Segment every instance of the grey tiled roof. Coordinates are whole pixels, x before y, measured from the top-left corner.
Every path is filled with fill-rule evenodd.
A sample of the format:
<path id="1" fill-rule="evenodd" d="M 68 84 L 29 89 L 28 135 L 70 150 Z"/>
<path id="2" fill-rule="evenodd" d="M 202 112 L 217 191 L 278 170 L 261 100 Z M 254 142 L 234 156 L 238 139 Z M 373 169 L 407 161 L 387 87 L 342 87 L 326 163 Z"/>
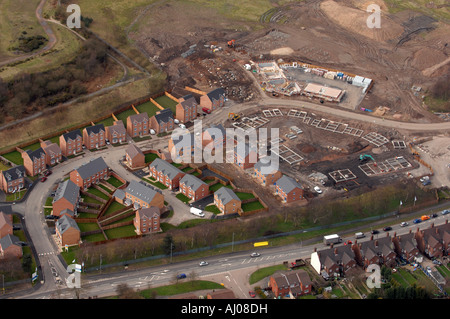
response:
<path id="1" fill-rule="evenodd" d="M 66 231 L 71 228 L 73 228 L 79 231 L 80 231 L 78 225 L 74 219 L 65 215 L 64 216 L 58 219 L 55 226 L 58 230 L 60 234 L 62 234 Z"/>
<path id="2" fill-rule="evenodd" d="M 207 185 L 207 184 L 198 178 L 192 175 L 188 174 L 186 174 L 180 181 L 180 185 L 183 184 L 195 191 L 201 186 L 203 185 Z"/>
<path id="3" fill-rule="evenodd" d="M 297 187 L 301 189 L 303 188 L 299 183 L 289 176 L 283 175 L 276 183 L 286 194 L 288 193 Z"/>
<path id="4" fill-rule="evenodd" d="M 18 246 L 20 241 L 19 238 L 14 235 L 11 235 L 9 234 L 1 238 L 0 239 L 0 245 L 2 249 L 3 250 L 5 250 L 9 247 L 13 245 L 14 245 Z"/>
<path id="5" fill-rule="evenodd" d="M 78 136 L 81 138 L 82 138 L 82 135 L 79 129 L 72 131 L 64 134 L 62 135 L 64 140 L 67 141 L 70 139 L 71 140 L 76 140 Z"/>
<path id="6" fill-rule="evenodd" d="M 173 122 L 173 113 L 171 109 L 163 109 L 165 110 L 161 110 L 158 114 L 153 115 L 158 123 L 168 123 L 171 119 Z"/>
<path id="7" fill-rule="evenodd" d="M 53 202 L 55 202 L 63 198 L 64 198 L 68 201 L 75 206 L 77 202 L 79 195 L 80 188 L 74 183 L 70 180 L 63 181 L 65 182 L 60 183 L 55 193 L 55 196 Z"/>
<path id="8" fill-rule="evenodd" d="M 90 135 L 92 133 L 97 134 L 101 131 L 105 132 L 105 129 L 103 124 L 96 124 L 98 125 L 90 126 L 85 128 L 88 135 Z"/>
<path id="9" fill-rule="evenodd" d="M 160 215 L 160 210 L 159 208 L 154 206 L 150 206 L 149 208 L 143 208 L 138 210 L 138 213 L 140 218 L 144 217 L 151 218 L 156 214 Z"/>
<path id="10" fill-rule="evenodd" d="M 156 191 L 138 182 L 133 180 L 133 182 L 132 180 L 126 189 L 124 193 L 128 193 L 134 196 L 147 203 L 150 203 L 153 199 L 157 193 Z"/>
<path id="11" fill-rule="evenodd" d="M 131 144 L 127 147 L 126 152 L 131 158 L 133 158 L 137 155 L 140 154 L 145 156 L 141 149 L 134 144 Z"/>
<path id="12" fill-rule="evenodd" d="M 224 205 L 226 204 L 232 200 L 236 200 L 240 201 L 239 197 L 235 194 L 233 190 L 232 190 L 227 187 L 222 187 L 214 193 L 215 196 L 216 194 L 218 198 Z"/>
<path id="13" fill-rule="evenodd" d="M 208 98 L 212 101 L 213 100 L 219 100 L 221 96 L 225 96 L 225 92 L 223 88 L 218 88 L 213 90 L 208 93 L 207 94 Z"/>
<path id="14" fill-rule="evenodd" d="M 147 112 L 144 112 L 142 113 L 131 115 L 127 118 L 129 118 L 131 122 L 144 122 L 142 121 L 146 120 L 148 124 L 148 122 L 149 118 Z"/>
<path id="15" fill-rule="evenodd" d="M 84 164 L 76 169 L 83 180 L 91 177 L 92 176 L 108 167 L 102 157 L 101 157 L 94 159 L 89 162 Z"/>
<path id="16" fill-rule="evenodd" d="M 17 166 L 4 171 L 3 170 L 3 175 L 4 175 L 6 180 L 8 181 L 12 181 L 20 178 L 25 177 L 25 169 L 23 165 L 19 165 L 21 166 Z"/>
<path id="17" fill-rule="evenodd" d="M 27 150 L 26 152 L 32 161 L 34 161 L 34 159 L 40 159 L 42 156 L 43 154 L 45 157 L 45 153 L 43 149 L 44 148 L 39 148 L 35 150 Z"/>
<path id="18" fill-rule="evenodd" d="M 150 168 L 155 167 L 156 171 L 161 172 L 165 175 L 172 179 L 177 175 L 180 173 L 185 173 L 173 165 L 159 158 L 156 158 L 149 166 Z"/>

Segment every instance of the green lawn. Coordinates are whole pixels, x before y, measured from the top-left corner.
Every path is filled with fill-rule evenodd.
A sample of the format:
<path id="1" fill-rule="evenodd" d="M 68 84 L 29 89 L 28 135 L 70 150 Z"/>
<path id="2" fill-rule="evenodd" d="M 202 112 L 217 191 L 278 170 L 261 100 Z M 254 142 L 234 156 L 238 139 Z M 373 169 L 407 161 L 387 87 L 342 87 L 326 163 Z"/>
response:
<path id="1" fill-rule="evenodd" d="M 151 298 L 152 294 L 155 293 L 159 296 L 169 296 L 186 293 L 194 291 L 203 290 L 210 290 L 223 289 L 224 287 L 217 283 L 208 281 L 199 280 L 189 281 L 184 281 L 189 280 L 189 274 L 187 274 L 187 278 L 182 282 L 171 285 L 164 286 L 147 289 L 141 291 L 140 295 L 146 299 Z"/>
<path id="2" fill-rule="evenodd" d="M 113 213 L 122 209 L 125 208 L 125 205 L 123 205 L 115 201 L 113 201 L 104 214 L 104 216 L 107 216 L 113 214 Z"/>
<path id="3" fill-rule="evenodd" d="M 146 102 L 135 107 L 141 113 L 147 112 L 147 113 L 149 117 L 150 118 L 157 113 L 157 112 L 161 110 L 155 105 L 151 102 L 150 101 Z"/>
<path id="4" fill-rule="evenodd" d="M 23 165 L 23 159 L 21 155 L 22 154 L 17 151 L 14 151 L 3 155 L 2 156 L 9 161 L 17 165 Z"/>
<path id="5" fill-rule="evenodd" d="M 124 124 L 125 127 L 127 127 L 127 118 L 132 115 L 134 115 L 137 113 L 131 108 L 121 113 L 115 115 L 117 119 L 122 120 Z"/>
<path id="6" fill-rule="evenodd" d="M 176 199 L 177 198 L 183 202 L 188 203 L 191 199 L 184 195 L 185 194 L 179 193 L 176 195 Z"/>
<path id="7" fill-rule="evenodd" d="M 221 214 L 221 212 L 217 206 L 213 204 L 211 205 L 209 205 L 205 207 L 205 211 L 211 212 L 215 214 Z"/>
<path id="8" fill-rule="evenodd" d="M 97 223 L 78 223 L 78 226 L 81 232 L 86 232 L 91 231 L 98 230 L 100 229 Z"/>
<path id="9" fill-rule="evenodd" d="M 160 158 L 159 157 L 157 154 L 151 153 L 147 153 L 149 154 L 145 154 L 145 163 L 148 163 L 146 164 L 153 162 L 156 158 Z"/>
<path id="10" fill-rule="evenodd" d="M 176 108 L 177 102 L 176 102 L 170 98 L 164 95 L 155 99 L 156 102 L 160 105 L 165 108 L 169 108 L 172 110 L 174 117 L 176 113 Z"/>
<path id="11" fill-rule="evenodd" d="M 245 212 L 256 210 L 264 208 L 264 207 L 259 201 L 255 201 L 255 202 L 246 203 L 241 205 L 242 210 Z"/>
<path id="12" fill-rule="evenodd" d="M 109 126 L 112 126 L 114 123 L 114 119 L 111 115 L 111 117 L 109 117 L 103 120 L 96 123 L 95 122 L 96 126 L 98 124 L 103 124 L 105 128 Z"/>
<path id="13" fill-rule="evenodd" d="M 262 268 L 257 270 L 250 275 L 249 282 L 252 285 L 261 280 L 272 275 L 277 271 L 285 271 L 288 269 L 282 264 L 280 265 L 276 265 Z"/>
<path id="14" fill-rule="evenodd" d="M 252 199 L 256 197 L 251 193 L 239 192 L 235 192 L 235 193 L 239 198 L 239 199 L 243 200 Z"/>
<path id="15" fill-rule="evenodd" d="M 87 191 L 90 193 L 105 200 L 109 200 L 109 197 L 105 194 L 97 189 L 93 188 L 91 188 Z"/>
<path id="16" fill-rule="evenodd" d="M 122 238 L 124 237 L 135 236 L 136 234 L 134 225 L 126 225 L 128 226 L 124 226 L 116 228 L 105 230 L 105 232 L 109 240 L 110 239 Z"/>
<path id="17" fill-rule="evenodd" d="M 119 180 L 113 176 L 112 176 L 107 180 L 105 181 L 107 182 L 113 186 L 117 188 L 123 185 L 123 183 Z"/>
<path id="18" fill-rule="evenodd" d="M 224 185 L 220 183 L 216 183 L 218 184 L 215 184 L 209 187 L 209 190 L 213 192 L 217 191 L 218 190 L 222 187 L 226 187 L 232 189 L 232 186 L 230 185 Z"/>

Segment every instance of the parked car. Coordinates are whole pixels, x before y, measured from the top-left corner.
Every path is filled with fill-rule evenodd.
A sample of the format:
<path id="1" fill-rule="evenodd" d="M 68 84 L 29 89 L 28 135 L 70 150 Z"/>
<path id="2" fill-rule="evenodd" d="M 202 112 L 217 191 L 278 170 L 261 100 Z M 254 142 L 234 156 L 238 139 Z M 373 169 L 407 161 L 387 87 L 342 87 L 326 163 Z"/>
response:
<path id="1" fill-rule="evenodd" d="M 372 230 L 371 233 L 373 234 L 377 234 L 380 232 L 377 230 Z"/>
<path id="2" fill-rule="evenodd" d="M 440 213 L 443 215 L 447 215 L 446 214 L 450 213 L 450 210 L 446 210 L 448 209 L 444 210 Z"/>
<path id="3" fill-rule="evenodd" d="M 182 274 L 177 275 L 177 279 L 182 279 L 186 278 L 186 274 L 182 273 Z"/>
<path id="4" fill-rule="evenodd" d="M 407 222 L 403 222 L 399 225 L 402 227 L 405 227 L 409 225 L 409 223 Z"/>
<path id="5" fill-rule="evenodd" d="M 315 186 L 314 189 L 318 194 L 321 194 L 323 191 L 317 186 Z"/>
<path id="6" fill-rule="evenodd" d="M 185 125 L 180 123 L 180 124 L 177 125 L 182 129 L 186 129 L 186 126 Z"/>
<path id="7" fill-rule="evenodd" d="M 259 253 L 255 252 L 254 252 L 249 256 L 253 258 L 254 257 L 258 257 L 261 255 Z"/>
<path id="8" fill-rule="evenodd" d="M 418 218 L 419 219 L 416 219 L 412 222 L 415 224 L 417 224 L 422 222 L 422 220 Z"/>
<path id="9" fill-rule="evenodd" d="M 423 221 L 431 219 L 430 218 L 430 217 L 426 215 L 422 215 L 424 216 L 421 216 L 421 220 Z"/>
<path id="10" fill-rule="evenodd" d="M 443 265 L 442 264 L 439 260 L 435 259 L 431 262 L 433 262 L 433 264 L 439 265 Z"/>
<path id="11" fill-rule="evenodd" d="M 438 214 L 434 213 L 430 215 L 431 218 L 435 218 L 438 217 Z"/>
<path id="12" fill-rule="evenodd" d="M 388 231 L 392 230 L 392 227 L 388 226 L 383 228 L 384 231 Z"/>
<path id="13" fill-rule="evenodd" d="M 255 298 L 256 296 L 255 292 L 253 291 L 249 291 L 249 294 L 251 298 Z"/>
<path id="14" fill-rule="evenodd" d="M 347 240 L 344 244 L 345 245 L 351 245 L 352 243 L 352 241 L 351 240 Z"/>
<path id="15" fill-rule="evenodd" d="M 430 266 L 427 266 L 426 269 L 429 274 L 431 274 L 432 270 Z"/>
<path id="16" fill-rule="evenodd" d="M 211 112 L 211 110 L 207 108 L 203 107 L 202 109 L 203 113 L 210 114 Z"/>
<path id="17" fill-rule="evenodd" d="M 46 177 L 52 174 L 52 171 L 51 170 L 47 170 L 44 174 L 45 177 L 46 175 Z"/>
<path id="18" fill-rule="evenodd" d="M 59 216 L 53 215 L 49 215 L 45 216 L 45 220 L 46 219 L 50 220 L 59 219 Z"/>
<path id="19" fill-rule="evenodd" d="M 41 182 L 45 182 L 47 180 L 47 176 L 46 178 L 45 176 L 41 178 Z"/>
<path id="20" fill-rule="evenodd" d="M 208 264 L 209 263 L 205 261 L 201 261 L 199 264 L 199 266 L 207 266 Z"/>

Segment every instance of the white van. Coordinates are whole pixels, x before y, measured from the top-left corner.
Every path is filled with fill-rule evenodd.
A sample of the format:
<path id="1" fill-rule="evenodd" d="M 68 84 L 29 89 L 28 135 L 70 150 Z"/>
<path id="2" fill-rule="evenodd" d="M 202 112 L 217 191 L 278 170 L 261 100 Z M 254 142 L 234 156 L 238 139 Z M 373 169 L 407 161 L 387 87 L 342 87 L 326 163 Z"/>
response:
<path id="1" fill-rule="evenodd" d="M 193 207 L 190 208 L 190 213 L 197 216 L 202 217 L 206 216 L 205 215 L 204 212 L 200 209 Z"/>
<path id="2" fill-rule="evenodd" d="M 355 238 L 358 238 L 356 239 L 360 238 L 364 238 L 365 237 L 364 233 L 360 232 L 356 232 L 358 233 L 355 233 Z"/>

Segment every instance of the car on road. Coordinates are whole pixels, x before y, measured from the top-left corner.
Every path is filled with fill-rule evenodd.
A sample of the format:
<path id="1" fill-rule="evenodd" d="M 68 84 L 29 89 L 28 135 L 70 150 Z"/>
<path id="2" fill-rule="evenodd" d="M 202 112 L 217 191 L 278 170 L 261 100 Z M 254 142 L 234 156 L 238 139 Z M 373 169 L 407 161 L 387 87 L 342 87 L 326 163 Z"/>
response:
<path id="1" fill-rule="evenodd" d="M 373 234 L 377 234 L 380 232 L 377 230 L 372 230 L 371 233 Z"/>
<path id="2" fill-rule="evenodd" d="M 249 291 L 249 295 L 251 298 L 255 298 L 256 297 L 256 293 L 253 291 Z"/>
<path id="3" fill-rule="evenodd" d="M 383 228 L 384 231 L 388 231 L 392 230 L 392 227 L 388 226 Z"/>
<path id="4" fill-rule="evenodd" d="M 45 176 L 41 178 L 41 182 L 45 182 L 47 180 L 47 176 L 46 178 Z"/>
<path id="5" fill-rule="evenodd" d="M 421 220 L 423 221 L 431 219 L 430 218 L 430 217 L 426 215 L 422 215 L 424 216 L 421 216 Z"/>
<path id="6" fill-rule="evenodd" d="M 344 244 L 345 245 L 351 245 L 352 243 L 352 241 L 351 240 L 347 240 Z"/>
<path id="7" fill-rule="evenodd" d="M 429 274 L 433 273 L 432 272 L 432 270 L 430 266 L 427 266 L 426 269 Z"/>
<path id="8" fill-rule="evenodd" d="M 47 170 L 44 174 L 45 177 L 46 175 L 46 177 L 52 174 L 52 171 L 51 170 Z"/>
<path id="9" fill-rule="evenodd" d="M 50 220 L 59 219 L 59 216 L 53 215 L 49 215 L 45 216 L 45 220 L 46 219 Z"/>
<path id="10" fill-rule="evenodd" d="M 185 125 L 180 123 L 180 124 L 177 125 L 182 129 L 186 129 L 186 126 Z"/>
<path id="11" fill-rule="evenodd" d="M 403 222 L 399 225 L 402 227 L 405 227 L 409 225 L 409 223 L 407 222 Z"/>
<path id="12" fill-rule="evenodd" d="M 175 278 L 179 279 L 183 279 L 186 278 L 186 274 L 183 273 L 176 276 L 178 277 Z"/>
<path id="13" fill-rule="evenodd" d="M 319 188 L 321 187 L 315 186 L 314 189 L 318 194 L 321 194 L 323 191 Z"/>
<path id="14" fill-rule="evenodd" d="M 441 265 L 442 265 L 442 262 L 436 259 L 435 258 L 432 262 L 434 263 L 432 264 Z"/>
<path id="15" fill-rule="evenodd" d="M 209 263 L 205 261 L 201 261 L 199 264 L 199 266 L 207 266 L 208 264 Z"/>
<path id="16" fill-rule="evenodd" d="M 431 218 L 435 218 L 438 217 L 438 214 L 434 213 L 430 215 Z"/>
<path id="17" fill-rule="evenodd" d="M 416 224 L 423 222 L 422 221 L 422 220 L 418 218 L 414 220 L 413 223 Z"/>
<path id="18" fill-rule="evenodd" d="M 446 214 L 450 213 L 450 210 L 446 210 L 448 209 L 444 210 L 440 213 L 443 215 L 447 215 Z"/>
<path id="19" fill-rule="evenodd" d="M 259 253 L 255 252 L 254 252 L 249 256 L 253 258 L 255 257 L 259 257 L 261 255 Z"/>

